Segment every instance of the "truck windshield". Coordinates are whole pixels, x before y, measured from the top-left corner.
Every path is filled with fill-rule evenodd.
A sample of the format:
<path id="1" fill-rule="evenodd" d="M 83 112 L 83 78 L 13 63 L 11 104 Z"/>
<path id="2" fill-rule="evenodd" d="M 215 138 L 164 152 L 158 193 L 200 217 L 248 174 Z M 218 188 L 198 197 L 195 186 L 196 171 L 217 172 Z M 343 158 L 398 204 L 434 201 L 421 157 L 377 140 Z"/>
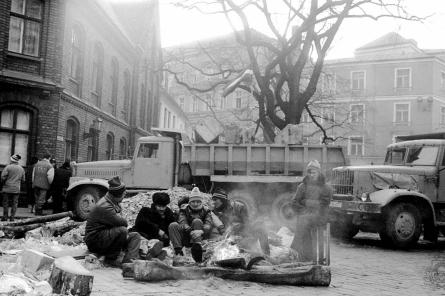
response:
<path id="1" fill-rule="evenodd" d="M 385 163 L 390 164 L 398 165 L 399 164 L 403 164 L 404 158 L 405 160 L 406 148 L 398 148 L 396 149 L 388 150 L 386 155 L 385 162 Z"/>
<path id="2" fill-rule="evenodd" d="M 415 165 L 434 165 L 436 162 L 437 157 L 439 149 L 438 147 L 432 147 L 424 146 L 422 147 L 413 147 L 409 149 L 409 152 L 407 157 L 406 164 Z"/>

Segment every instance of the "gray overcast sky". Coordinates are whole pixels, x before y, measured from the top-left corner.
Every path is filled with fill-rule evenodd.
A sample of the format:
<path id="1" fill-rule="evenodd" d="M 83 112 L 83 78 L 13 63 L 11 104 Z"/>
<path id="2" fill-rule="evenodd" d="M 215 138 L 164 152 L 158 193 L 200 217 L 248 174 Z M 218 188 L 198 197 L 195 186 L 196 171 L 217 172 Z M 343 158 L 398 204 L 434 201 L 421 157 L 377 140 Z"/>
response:
<path id="1" fill-rule="evenodd" d="M 336 38 L 329 54 L 327 58 L 332 58 L 351 57 L 355 48 L 359 47 L 391 31 L 397 32 L 406 38 L 411 38 L 417 41 L 420 48 L 426 48 L 433 49 L 441 48 L 445 49 L 445 0 L 407 0 L 405 3 L 409 12 L 420 16 L 433 15 L 423 23 L 387 19 L 378 21 L 359 19 L 347 20 L 342 26 Z M 170 0 L 159 0 L 161 13 L 161 34 L 162 46 L 166 47 L 201 39 L 213 37 L 231 32 L 230 28 L 226 22 L 224 17 L 212 15 L 213 16 L 203 15 L 194 11 L 188 11 L 174 7 L 169 4 Z M 140 0 L 109 0 L 112 1 L 142 1 Z"/>

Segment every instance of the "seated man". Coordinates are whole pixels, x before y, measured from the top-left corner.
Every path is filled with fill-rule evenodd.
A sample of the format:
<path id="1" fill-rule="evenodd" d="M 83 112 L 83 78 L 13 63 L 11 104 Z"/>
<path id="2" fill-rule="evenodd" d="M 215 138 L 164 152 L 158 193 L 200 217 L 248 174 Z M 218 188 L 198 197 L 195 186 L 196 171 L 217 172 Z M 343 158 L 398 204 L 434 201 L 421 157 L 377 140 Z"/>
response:
<path id="1" fill-rule="evenodd" d="M 190 195 L 189 202 L 185 208 L 180 210 L 179 215 L 178 222 L 174 222 L 169 225 L 169 235 L 176 255 L 183 255 L 182 246 L 192 246 L 192 256 L 196 262 L 202 262 L 202 250 L 201 243 L 204 238 L 208 236 L 212 228 L 212 216 L 210 210 L 202 205 L 203 199 L 198 187 L 194 187 Z"/>
<path id="2" fill-rule="evenodd" d="M 96 253 L 101 256 L 105 256 L 105 264 L 117 266 L 121 265 L 117 260 L 121 250 L 127 250 L 121 263 L 128 263 L 135 259 L 139 258 L 140 235 L 136 232 L 128 233 L 127 226 L 127 221 L 119 214 L 121 211 L 120 203 L 121 203 L 126 194 L 126 189 L 125 184 L 121 182 L 118 176 L 117 176 L 108 181 L 109 185 L 109 189 L 105 196 L 100 199 L 88 215 L 85 231 L 85 236 L 84 240 L 90 252 Z"/>
<path id="3" fill-rule="evenodd" d="M 141 236 L 149 240 L 155 239 L 159 241 L 151 248 L 150 253 L 151 257 L 155 257 L 159 256 L 163 247 L 169 246 L 170 242 L 168 234 L 168 226 L 176 220 L 171 209 L 167 205 L 171 202 L 168 193 L 162 192 L 155 192 L 152 197 L 152 203 L 151 207 L 143 207 L 138 214 L 134 226 L 130 231 L 138 232 Z"/>
<path id="4" fill-rule="evenodd" d="M 270 250 L 267 233 L 262 226 L 257 223 L 250 223 L 249 220 L 248 211 L 245 205 L 238 201 L 230 201 L 226 192 L 222 189 L 216 189 L 212 196 L 214 203 L 214 208 L 213 212 L 220 220 L 223 224 L 226 231 L 230 230 L 233 234 L 238 235 L 244 238 L 250 236 L 258 239 L 263 252 L 268 255 L 270 254 Z"/>

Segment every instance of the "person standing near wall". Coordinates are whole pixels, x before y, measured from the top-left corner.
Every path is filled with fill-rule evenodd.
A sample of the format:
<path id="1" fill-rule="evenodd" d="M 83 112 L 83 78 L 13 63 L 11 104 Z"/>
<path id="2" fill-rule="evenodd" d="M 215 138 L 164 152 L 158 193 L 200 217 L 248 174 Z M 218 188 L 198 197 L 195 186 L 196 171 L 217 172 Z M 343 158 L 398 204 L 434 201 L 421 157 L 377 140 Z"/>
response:
<path id="1" fill-rule="evenodd" d="M 32 177 L 33 185 L 35 196 L 35 215 L 43 215 L 43 206 L 46 200 L 46 196 L 52 182 L 54 178 L 54 169 L 50 162 L 50 156 L 47 152 L 43 157 L 43 159 L 36 163 L 33 170 Z"/>
<path id="2" fill-rule="evenodd" d="M 30 212 L 33 213 L 34 211 L 35 200 L 34 191 L 32 184 L 32 173 L 35 165 L 38 161 L 38 157 L 33 156 L 29 164 L 26 169 L 26 184 L 27 198 L 27 202 L 31 207 Z"/>
<path id="3" fill-rule="evenodd" d="M 2 190 L 3 200 L 3 216 L 2 221 L 6 221 L 9 217 L 10 220 L 10 221 L 14 221 L 15 215 L 17 208 L 20 191 L 21 183 L 25 181 L 25 172 L 23 168 L 18 163 L 21 158 L 21 156 L 17 154 L 11 156 L 10 160 L 10 164 L 5 167 L 1 174 L 1 179 L 3 186 Z M 9 215 L 9 198 L 13 199 L 12 200 L 11 214 Z"/>
<path id="4" fill-rule="evenodd" d="M 62 212 L 63 208 L 63 202 L 65 198 L 66 194 L 66 190 L 69 185 L 69 180 L 72 174 L 70 166 L 70 161 L 66 160 L 60 167 L 55 169 L 54 175 L 54 179 L 51 185 L 51 190 L 53 202 L 52 204 L 53 208 L 53 214 Z"/>

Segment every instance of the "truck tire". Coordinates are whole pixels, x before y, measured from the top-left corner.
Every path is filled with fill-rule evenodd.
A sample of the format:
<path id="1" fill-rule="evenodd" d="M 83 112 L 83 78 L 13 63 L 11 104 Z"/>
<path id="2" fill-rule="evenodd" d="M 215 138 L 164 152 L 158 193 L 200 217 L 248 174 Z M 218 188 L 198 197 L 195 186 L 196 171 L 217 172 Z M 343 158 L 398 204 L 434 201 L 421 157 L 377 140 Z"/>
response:
<path id="1" fill-rule="evenodd" d="M 82 188 L 78 191 L 74 200 L 74 212 L 77 219 L 82 221 L 86 220 L 89 213 L 92 207 L 98 200 L 101 196 L 101 191 L 96 187 L 92 186 L 88 186 Z"/>
<path id="2" fill-rule="evenodd" d="M 292 206 L 291 202 L 292 198 L 292 194 L 288 193 L 283 193 L 274 199 L 272 206 L 272 211 L 271 213 L 273 221 L 278 225 L 282 225 L 287 227 L 292 230 L 294 230 L 296 226 L 297 221 L 297 216 Z"/>
<path id="3" fill-rule="evenodd" d="M 411 247 L 417 243 L 421 233 L 421 216 L 419 211 L 412 203 L 399 203 L 390 207 L 387 211 L 385 217 L 383 229 L 379 233 L 383 242 L 393 247 L 402 249 Z"/>
<path id="4" fill-rule="evenodd" d="M 358 226 L 353 224 L 352 221 L 352 217 L 348 217 L 346 218 L 340 219 L 330 222 L 331 224 L 330 230 L 333 237 L 346 240 L 351 239 L 359 232 L 359 228 Z"/>

